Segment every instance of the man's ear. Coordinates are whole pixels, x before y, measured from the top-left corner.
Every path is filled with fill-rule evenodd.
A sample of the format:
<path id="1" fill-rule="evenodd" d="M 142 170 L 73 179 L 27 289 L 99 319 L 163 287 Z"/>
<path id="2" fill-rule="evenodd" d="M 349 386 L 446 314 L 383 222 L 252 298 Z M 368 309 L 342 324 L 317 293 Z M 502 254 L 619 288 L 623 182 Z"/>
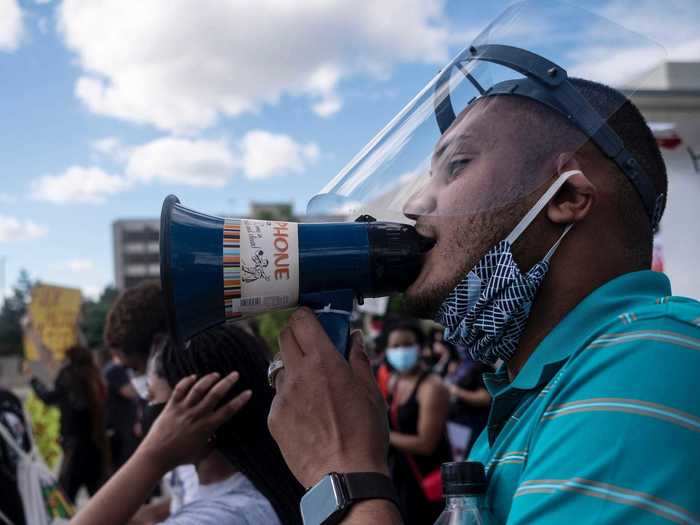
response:
<path id="1" fill-rule="evenodd" d="M 546 213 L 549 220 L 557 224 L 571 224 L 583 220 L 591 211 L 596 201 L 597 195 L 597 188 L 585 174 L 579 162 L 574 155 L 564 154 L 559 159 L 557 166 L 559 176 L 566 171 L 577 170 L 582 172 L 569 177 L 562 187 L 548 204 Z"/>

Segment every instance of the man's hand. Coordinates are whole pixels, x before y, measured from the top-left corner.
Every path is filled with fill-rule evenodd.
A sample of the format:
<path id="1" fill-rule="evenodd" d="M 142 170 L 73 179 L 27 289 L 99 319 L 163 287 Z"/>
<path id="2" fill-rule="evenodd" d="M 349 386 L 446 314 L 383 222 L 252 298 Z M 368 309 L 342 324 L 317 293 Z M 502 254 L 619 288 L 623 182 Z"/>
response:
<path id="1" fill-rule="evenodd" d="M 389 475 L 386 461 L 389 436 L 386 407 L 373 376 L 368 359 L 364 351 L 362 337 L 359 331 L 352 334 L 352 346 L 347 362 L 336 350 L 313 313 L 308 308 L 301 308 L 294 313 L 279 336 L 281 354 L 285 367 L 276 376 L 276 393 L 268 419 L 269 427 L 291 471 L 301 484 L 309 488 L 330 472 L 379 472 Z"/>
<path id="2" fill-rule="evenodd" d="M 186 377 L 177 384 L 167 404 L 140 446 L 141 452 L 145 454 L 165 472 L 181 464 L 193 463 L 200 459 L 211 445 L 208 440 L 218 427 L 242 408 L 251 398 L 252 393 L 249 389 L 243 392 L 219 408 L 219 403 L 238 379 L 239 374 L 234 372 L 220 380 L 218 373 L 208 374 L 195 383 L 195 376 Z"/>

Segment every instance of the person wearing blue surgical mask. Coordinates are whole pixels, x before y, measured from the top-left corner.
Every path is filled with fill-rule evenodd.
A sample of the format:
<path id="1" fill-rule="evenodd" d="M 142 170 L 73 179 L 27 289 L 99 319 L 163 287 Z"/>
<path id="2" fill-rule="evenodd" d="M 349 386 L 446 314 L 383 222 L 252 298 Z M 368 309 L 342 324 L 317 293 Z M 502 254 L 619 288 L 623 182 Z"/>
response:
<path id="1" fill-rule="evenodd" d="M 390 329 L 387 338 L 386 359 L 392 370 L 388 388 L 388 396 L 390 431 L 390 469 L 399 497 L 403 518 L 405 525 L 431 523 L 439 516 L 442 505 L 441 495 L 426 487 L 426 480 L 435 479 L 441 464 L 451 460 L 450 448 L 446 435 L 446 422 L 449 406 L 449 393 L 439 377 L 428 370 L 421 362 L 423 335 L 418 325 L 412 322 L 401 322 Z"/>

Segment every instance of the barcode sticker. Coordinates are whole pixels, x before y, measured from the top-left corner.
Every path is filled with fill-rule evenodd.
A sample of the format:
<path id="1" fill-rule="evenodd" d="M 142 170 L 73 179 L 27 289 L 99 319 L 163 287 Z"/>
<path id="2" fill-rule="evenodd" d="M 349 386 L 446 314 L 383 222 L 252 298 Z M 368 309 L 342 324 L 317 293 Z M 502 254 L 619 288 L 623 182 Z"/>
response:
<path id="1" fill-rule="evenodd" d="M 291 304 L 290 297 L 287 295 L 279 295 L 275 296 L 258 296 L 242 298 L 240 300 L 240 308 L 245 309 L 249 312 L 254 312 L 257 310 L 261 310 L 284 307 Z"/>
<path id="2" fill-rule="evenodd" d="M 243 307 L 258 306 L 262 304 L 263 300 L 263 298 L 258 296 L 258 297 L 241 298 L 240 303 L 241 307 Z"/>
<path id="3" fill-rule="evenodd" d="M 289 304 L 289 296 L 268 296 L 270 297 L 265 297 L 263 302 L 266 307 L 280 307 Z"/>

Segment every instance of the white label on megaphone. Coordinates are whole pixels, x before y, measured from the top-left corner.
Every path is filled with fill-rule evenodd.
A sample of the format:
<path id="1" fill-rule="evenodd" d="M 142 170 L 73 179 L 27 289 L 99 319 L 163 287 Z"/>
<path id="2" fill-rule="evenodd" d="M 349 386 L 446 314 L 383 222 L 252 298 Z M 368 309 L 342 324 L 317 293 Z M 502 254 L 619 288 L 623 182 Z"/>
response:
<path id="1" fill-rule="evenodd" d="M 299 259 L 297 223 L 282 221 L 270 221 L 243 219 L 226 219 L 224 230 L 224 275 L 225 291 L 238 283 L 241 293 L 230 292 L 226 297 L 227 318 L 233 318 L 277 308 L 284 308 L 297 305 L 299 297 Z M 239 243 L 237 237 L 238 224 L 240 233 Z M 238 251 L 240 258 L 236 257 Z"/>

